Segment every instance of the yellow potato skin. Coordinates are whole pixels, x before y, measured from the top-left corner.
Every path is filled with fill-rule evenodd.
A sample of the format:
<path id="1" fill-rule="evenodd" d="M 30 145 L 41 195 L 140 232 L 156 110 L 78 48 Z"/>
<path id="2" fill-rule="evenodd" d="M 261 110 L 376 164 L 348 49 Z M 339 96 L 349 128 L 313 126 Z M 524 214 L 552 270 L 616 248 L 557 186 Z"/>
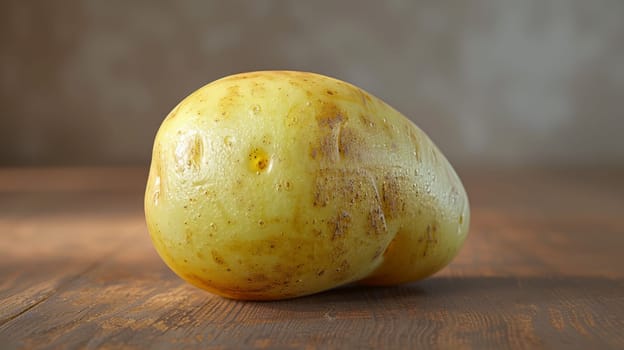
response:
<path id="1" fill-rule="evenodd" d="M 146 221 L 155 248 L 169 267 L 185 280 L 201 288 L 229 298 L 257 300 L 283 299 L 315 293 L 355 281 L 372 285 L 390 285 L 421 279 L 441 269 L 455 256 L 467 235 L 470 217 L 468 199 L 460 180 L 446 159 L 426 135 L 406 118 L 383 102 L 353 85 L 318 74 L 286 71 L 263 71 L 234 75 L 215 81 L 194 92 L 173 109 L 162 124 L 156 136 L 145 198 Z"/>

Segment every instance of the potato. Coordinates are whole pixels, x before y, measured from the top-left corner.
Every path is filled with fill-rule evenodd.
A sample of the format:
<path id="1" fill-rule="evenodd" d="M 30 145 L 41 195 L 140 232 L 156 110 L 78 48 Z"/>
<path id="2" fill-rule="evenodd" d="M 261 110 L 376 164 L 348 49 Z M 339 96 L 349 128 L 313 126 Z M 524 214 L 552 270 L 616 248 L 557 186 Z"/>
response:
<path id="1" fill-rule="evenodd" d="M 206 85 L 190 95 L 171 111 L 157 133 L 145 198 L 146 221 L 155 248 L 168 266 L 181 277 L 196 286 L 229 298 L 259 300 L 283 299 L 315 293 L 353 282 L 371 285 L 391 285 L 418 280 L 434 273 L 449 263 L 463 243 L 469 227 L 469 206 L 466 193 L 455 171 L 426 134 L 390 106 L 353 85 L 318 74 L 284 71 L 265 71 L 230 76 Z"/>

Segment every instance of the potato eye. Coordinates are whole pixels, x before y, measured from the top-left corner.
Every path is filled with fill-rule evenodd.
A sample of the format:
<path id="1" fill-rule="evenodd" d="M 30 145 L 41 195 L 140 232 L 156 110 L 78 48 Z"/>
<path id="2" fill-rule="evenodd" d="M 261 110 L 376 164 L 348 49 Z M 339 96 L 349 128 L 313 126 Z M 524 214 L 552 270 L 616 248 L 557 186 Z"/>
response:
<path id="1" fill-rule="evenodd" d="M 271 160 L 268 154 L 263 150 L 259 148 L 255 148 L 250 151 L 248 158 L 249 160 L 249 169 L 254 172 L 258 174 L 262 172 L 270 170 Z"/>

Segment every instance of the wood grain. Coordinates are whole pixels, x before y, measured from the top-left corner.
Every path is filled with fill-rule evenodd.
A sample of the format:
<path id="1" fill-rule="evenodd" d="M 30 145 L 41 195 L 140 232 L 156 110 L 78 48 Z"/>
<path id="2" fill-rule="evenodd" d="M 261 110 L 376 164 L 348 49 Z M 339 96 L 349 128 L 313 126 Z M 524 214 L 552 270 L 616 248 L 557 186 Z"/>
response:
<path id="1" fill-rule="evenodd" d="M 624 222 L 624 171 L 532 170 L 462 172 L 472 202 L 473 216 L 471 233 L 461 253 L 450 266 L 437 275 L 422 282 L 390 288 L 367 288 L 350 286 L 303 298 L 277 302 L 238 302 L 217 297 L 187 285 L 169 271 L 154 252 L 145 228 L 142 210 L 142 194 L 146 169 L 8 169 L 0 170 L 0 348 L 260 348 L 336 348 L 439 348 L 443 349 L 480 348 L 624 348 Z"/>

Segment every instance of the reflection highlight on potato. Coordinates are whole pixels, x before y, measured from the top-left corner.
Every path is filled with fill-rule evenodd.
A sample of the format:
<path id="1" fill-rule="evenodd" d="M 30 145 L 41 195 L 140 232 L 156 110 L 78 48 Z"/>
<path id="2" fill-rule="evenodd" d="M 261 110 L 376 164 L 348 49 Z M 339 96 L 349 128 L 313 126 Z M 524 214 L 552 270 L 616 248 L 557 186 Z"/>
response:
<path id="1" fill-rule="evenodd" d="M 229 298 L 257 300 L 284 299 L 315 293 L 353 282 L 371 285 L 394 285 L 424 278 L 444 267 L 457 253 L 467 235 L 470 218 L 468 198 L 460 180 L 446 159 L 425 133 L 393 108 L 353 85 L 318 74 L 287 71 L 265 71 L 233 75 L 208 84 L 190 95 L 170 112 L 156 135 L 145 199 L 145 213 L 149 231 L 156 249 L 167 265 L 182 278 L 196 286 Z"/>

